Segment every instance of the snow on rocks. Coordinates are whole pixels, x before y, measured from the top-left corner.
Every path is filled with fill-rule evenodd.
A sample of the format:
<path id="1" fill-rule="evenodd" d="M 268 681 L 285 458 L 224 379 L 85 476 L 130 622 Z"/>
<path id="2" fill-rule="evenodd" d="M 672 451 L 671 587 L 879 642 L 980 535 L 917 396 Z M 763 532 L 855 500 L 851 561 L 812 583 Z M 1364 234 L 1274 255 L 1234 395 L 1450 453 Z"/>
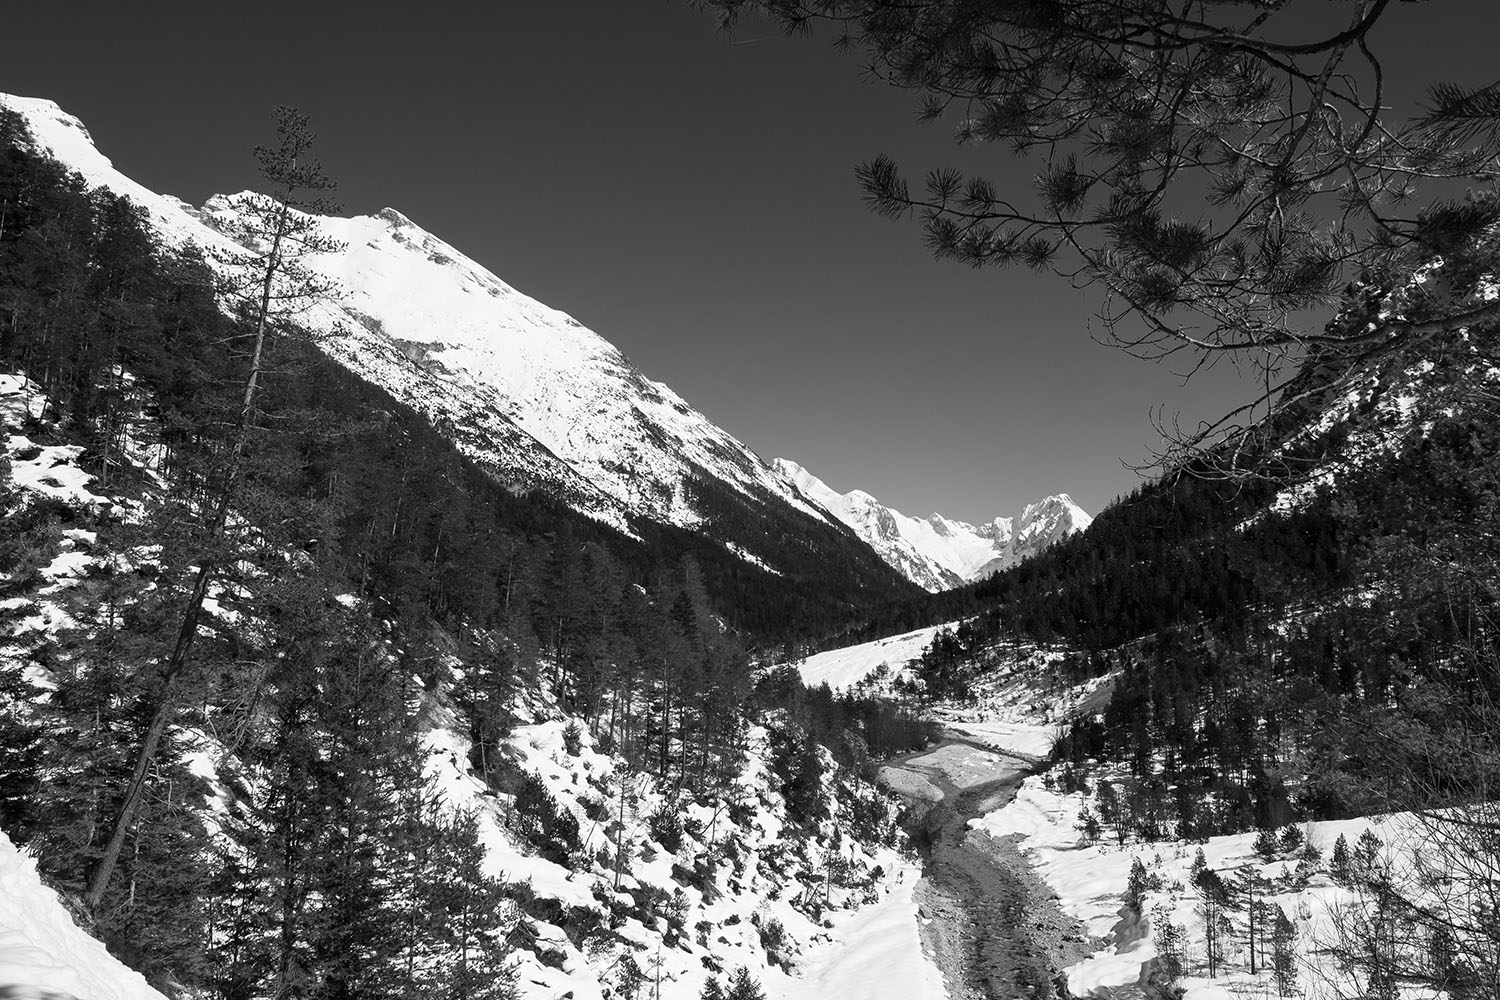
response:
<path id="1" fill-rule="evenodd" d="M 1026 506 L 1015 517 L 999 517 L 978 526 L 935 513 L 926 518 L 911 517 L 883 504 L 861 489 L 839 494 L 796 462 L 778 458 L 771 463 L 780 476 L 863 538 L 889 565 L 928 591 L 940 591 L 974 581 L 1015 564 L 1071 533 L 1086 529 L 1093 519 L 1063 493 Z"/>
<path id="2" fill-rule="evenodd" d="M 870 960 L 873 939 L 890 969 L 892 991 L 833 994 L 879 1000 L 942 995 L 909 990 L 926 975 L 909 884 L 917 875 L 897 851 L 836 834 L 831 821 L 811 840 L 790 829 L 774 776 L 764 766 L 768 732 L 752 726 L 746 766 L 714 802 L 681 793 L 674 798 L 649 775 L 626 770 L 622 760 L 601 750 L 588 728 L 533 691 L 527 711 L 534 721 L 516 726 L 503 747 L 510 764 L 535 779 L 555 803 L 577 820 L 581 845 L 564 865 L 539 855 L 513 828 L 514 802 L 490 790 L 469 768 L 469 743 L 456 730 L 456 716 L 440 696 L 428 699 L 427 772 L 450 807 L 476 811 L 488 872 L 542 902 L 526 918 L 537 938 L 516 955 L 522 996 L 551 998 L 571 992 L 577 1000 L 606 996 L 628 959 L 654 980 L 660 974 L 662 996 L 697 996 L 708 976 L 746 965 L 771 997 L 797 1000 Z M 651 817 L 672 810 L 682 822 L 681 842 L 673 849 L 660 842 Z M 836 851 L 857 876 L 845 884 L 825 881 L 830 858 Z M 593 920 L 609 931 L 579 940 L 577 927 Z M 616 845 L 626 843 L 628 862 L 617 874 L 614 865 Z M 537 913 L 559 913 L 571 933 Z M 613 826 L 624 815 L 623 833 Z"/>
<path id="3" fill-rule="evenodd" d="M 7 987 L 26 987 L 57 992 L 82 1000 L 165 1000 L 143 977 L 111 956 L 103 945 L 76 926 L 57 894 L 43 885 L 33 859 L 18 849 L 0 832 L 0 991 Z"/>
<path id="4" fill-rule="evenodd" d="M 79 468 L 76 463 L 85 448 L 77 445 L 44 446 L 35 444 L 25 435 L 11 434 L 5 447 L 11 464 L 11 482 L 15 488 L 50 499 L 80 506 L 109 506 L 110 500 L 91 493 L 87 488 L 95 477 Z"/>

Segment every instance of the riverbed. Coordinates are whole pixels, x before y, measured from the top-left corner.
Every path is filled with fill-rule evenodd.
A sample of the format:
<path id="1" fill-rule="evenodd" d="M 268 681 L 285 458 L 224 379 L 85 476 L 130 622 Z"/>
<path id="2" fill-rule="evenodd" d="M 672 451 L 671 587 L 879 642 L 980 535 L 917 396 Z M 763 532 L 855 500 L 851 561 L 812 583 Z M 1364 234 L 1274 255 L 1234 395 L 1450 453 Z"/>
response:
<path id="1" fill-rule="evenodd" d="M 881 771 L 881 782 L 905 797 L 911 810 L 910 829 L 922 856 L 922 875 L 915 891 L 923 946 L 942 972 L 948 995 L 955 1000 L 1013 1000 L 1018 997 L 1048 998 L 1067 995 L 1058 971 L 1088 955 L 1091 949 L 1078 923 L 1064 916 L 1047 886 L 1031 870 L 1012 837 L 997 838 L 969 827 L 969 821 L 1006 805 L 1038 761 L 955 729 L 947 729 L 937 746 L 890 762 Z"/>

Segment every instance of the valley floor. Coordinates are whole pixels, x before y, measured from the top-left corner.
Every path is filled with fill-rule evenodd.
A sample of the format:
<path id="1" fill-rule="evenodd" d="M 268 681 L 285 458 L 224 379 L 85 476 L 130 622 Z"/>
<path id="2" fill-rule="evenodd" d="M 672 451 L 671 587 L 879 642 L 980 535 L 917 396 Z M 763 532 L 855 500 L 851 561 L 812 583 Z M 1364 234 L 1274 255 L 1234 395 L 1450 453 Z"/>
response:
<path id="1" fill-rule="evenodd" d="M 946 1000 L 942 970 L 924 948 L 917 899 L 921 892 L 921 870 L 914 864 L 897 872 L 897 886 L 881 902 L 865 907 L 841 930 L 839 939 L 811 955 L 803 972 L 794 978 L 786 977 L 773 995 L 783 1000 Z"/>
<path id="2" fill-rule="evenodd" d="M 1076 921 L 1064 917 L 1047 885 L 1036 876 L 1014 842 L 970 827 L 971 820 L 1009 805 L 1026 774 L 1034 768 L 1039 732 L 1035 726 L 978 726 L 950 727 L 938 747 L 891 763 L 882 772 L 882 781 L 907 797 L 922 814 L 919 835 L 925 854 L 922 878 L 915 891 L 924 948 L 942 973 L 948 997 L 970 1000 L 1026 995 L 1051 996 L 1057 972 L 1088 954 Z"/>

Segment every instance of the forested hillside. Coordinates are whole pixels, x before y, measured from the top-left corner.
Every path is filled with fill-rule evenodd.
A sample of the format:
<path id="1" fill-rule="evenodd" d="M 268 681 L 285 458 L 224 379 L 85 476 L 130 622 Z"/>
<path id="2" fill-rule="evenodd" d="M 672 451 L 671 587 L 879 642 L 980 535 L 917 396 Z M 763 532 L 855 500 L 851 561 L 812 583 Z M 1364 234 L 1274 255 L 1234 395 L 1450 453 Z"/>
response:
<path id="1" fill-rule="evenodd" d="M 1278 475 L 1225 478 L 1206 464 L 1140 490 L 1103 512 L 1088 530 L 950 600 L 973 614 L 961 627 L 939 635 L 920 665 L 930 694 L 963 696 L 1005 646 L 1020 641 L 1068 651 L 1057 669 L 1074 680 L 1110 676 L 1113 695 L 1103 713 L 1074 722 L 1057 751 L 1080 768 L 1092 759 L 1130 762 L 1132 822 L 1159 835 L 1197 836 L 1279 826 L 1296 819 L 1337 819 L 1448 795 L 1460 763 L 1435 748 L 1487 724 L 1498 678 L 1490 661 L 1495 593 L 1493 531 L 1500 491 L 1493 459 L 1500 437 L 1490 364 L 1496 331 L 1487 325 L 1400 357 L 1350 395 L 1322 396 L 1286 424 L 1274 451 L 1262 457 Z M 1358 303 L 1339 322 L 1362 322 Z"/>
<path id="2" fill-rule="evenodd" d="M 274 323 L 262 338 L 252 299 L 232 317 L 222 307 L 226 290 L 195 251 L 160 246 L 135 206 L 29 151 L 23 121 L 0 108 L 0 344 L 6 437 L 0 491 L 0 831 L 25 846 L 89 928 L 161 990 L 239 998 L 275 995 L 502 997 L 556 983 L 638 990 L 654 947 L 657 977 L 729 975 L 733 967 L 710 960 L 709 931 L 734 935 L 721 950 L 757 970 L 795 963 L 796 946 L 771 927 L 879 896 L 897 838 L 888 801 L 865 780 L 869 757 L 921 744 L 926 729 L 879 702 L 812 698 L 787 674 L 756 685 L 745 648 L 862 599 L 849 567 L 827 564 L 799 579 L 763 572 L 684 530 L 630 539 L 535 492 L 512 495 L 412 412 L 324 356 L 294 328 Z M 825 888 L 782 894 L 798 878 Z M 704 490 L 733 517 L 734 498 Z"/>

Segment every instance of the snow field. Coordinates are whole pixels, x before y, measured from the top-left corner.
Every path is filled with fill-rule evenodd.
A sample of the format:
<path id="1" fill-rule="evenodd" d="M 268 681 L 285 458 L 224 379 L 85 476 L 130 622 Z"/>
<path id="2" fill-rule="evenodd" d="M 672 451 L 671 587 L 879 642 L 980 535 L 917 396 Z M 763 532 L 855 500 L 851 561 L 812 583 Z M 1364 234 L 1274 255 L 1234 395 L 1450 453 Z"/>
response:
<path id="1" fill-rule="evenodd" d="M 1334 939 L 1334 910 L 1354 897 L 1334 884 L 1321 867 L 1300 887 L 1289 878 L 1298 863 L 1289 857 L 1266 863 L 1252 850 L 1256 832 L 1214 837 L 1200 845 L 1168 840 L 1152 844 L 1131 840 L 1121 849 L 1109 836 L 1089 846 L 1074 826 L 1089 797 L 1079 793 L 1063 794 L 1047 789 L 1040 775 L 1027 778 L 1011 804 L 970 822 L 995 837 L 1016 836 L 1036 871 L 1058 895 L 1064 912 L 1082 922 L 1085 932 L 1106 942 L 1095 954 L 1065 971 L 1074 996 L 1103 996 L 1141 981 L 1145 964 L 1157 957 L 1151 916 L 1162 905 L 1185 933 L 1184 1000 L 1219 1000 L 1230 995 L 1275 996 L 1270 974 L 1264 967 L 1256 976 L 1249 975 L 1244 913 L 1230 913 L 1236 932 L 1225 947 L 1225 967 L 1216 979 L 1206 979 L 1204 931 L 1190 877 L 1194 856 L 1201 846 L 1207 865 L 1229 882 L 1242 873 L 1255 872 L 1277 883 L 1263 898 L 1273 906 L 1280 905 L 1295 926 L 1299 989 L 1305 997 L 1332 1000 L 1348 987 L 1325 949 Z M 1305 824 L 1305 836 L 1327 857 L 1340 834 L 1352 845 L 1369 829 L 1388 845 L 1398 843 L 1412 831 L 1411 816 L 1397 815 Z M 1145 897 L 1144 915 L 1138 918 L 1122 906 L 1131 867 L 1137 857 L 1163 886 Z"/>
<path id="2" fill-rule="evenodd" d="M 810 955 L 806 973 L 801 978 L 774 982 L 767 995 L 779 1000 L 948 1000 L 940 971 L 923 949 L 913 893 L 921 871 L 916 865 L 907 865 L 899 870 L 899 883 L 882 902 L 860 909 L 838 932 L 838 937 Z"/>
<path id="3" fill-rule="evenodd" d="M 817 653 L 795 664 L 806 686 L 813 687 L 826 684 L 835 691 L 848 690 L 868 678 L 883 666 L 890 670 L 890 679 L 894 680 L 904 675 L 909 664 L 920 656 L 940 629 L 953 627 L 956 623 L 925 628 L 858 645 Z"/>

